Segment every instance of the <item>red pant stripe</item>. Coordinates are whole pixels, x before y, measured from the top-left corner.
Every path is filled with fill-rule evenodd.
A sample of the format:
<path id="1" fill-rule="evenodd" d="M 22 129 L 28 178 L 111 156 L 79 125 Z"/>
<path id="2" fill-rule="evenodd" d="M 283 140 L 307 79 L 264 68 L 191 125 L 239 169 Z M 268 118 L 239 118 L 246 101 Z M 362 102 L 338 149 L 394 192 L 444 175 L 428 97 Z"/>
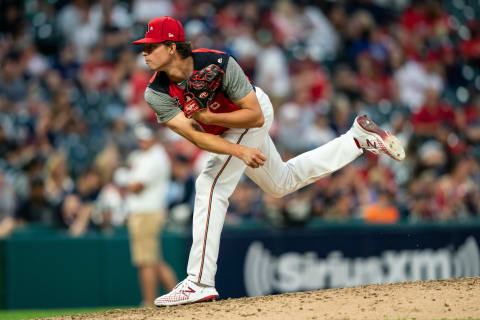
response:
<path id="1" fill-rule="evenodd" d="M 208 232 L 210 214 L 211 210 L 211 206 L 213 195 L 213 191 L 217 181 L 223 171 L 229 162 L 232 157 L 231 155 L 230 155 L 224 164 L 215 178 L 212 185 L 210 192 L 208 209 L 205 229 L 204 236 L 202 255 L 200 270 L 197 283 L 198 282 L 200 284 L 203 271 L 204 261 L 206 248 L 206 244 Z M 243 137 L 248 131 L 248 129 L 246 129 L 241 135 L 236 143 L 236 145 L 240 143 Z"/>

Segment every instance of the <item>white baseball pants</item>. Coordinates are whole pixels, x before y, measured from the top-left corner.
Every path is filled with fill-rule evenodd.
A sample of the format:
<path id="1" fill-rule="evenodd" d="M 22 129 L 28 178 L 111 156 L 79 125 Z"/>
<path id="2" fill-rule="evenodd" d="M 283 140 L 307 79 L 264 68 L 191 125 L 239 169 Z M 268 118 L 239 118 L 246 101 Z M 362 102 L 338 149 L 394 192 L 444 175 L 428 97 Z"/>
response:
<path id="1" fill-rule="evenodd" d="M 263 111 L 265 122 L 261 128 L 241 129 L 230 129 L 223 134 L 223 138 L 233 143 L 237 143 L 253 148 L 257 148 L 267 157 L 265 165 L 255 169 L 246 166 L 241 159 L 228 155 L 210 154 L 206 167 L 196 180 L 196 194 L 193 219 L 193 240 L 187 268 L 188 279 L 194 282 L 210 286 L 215 286 L 215 279 L 221 234 L 230 198 L 244 172 L 265 192 L 275 197 L 280 197 L 293 192 L 341 168 L 351 162 L 364 152 L 356 146 L 352 134 L 348 132 L 320 147 L 300 155 L 286 162 L 282 160 L 268 133 L 273 121 L 273 108 L 268 96 L 257 86 L 256 94 Z"/>

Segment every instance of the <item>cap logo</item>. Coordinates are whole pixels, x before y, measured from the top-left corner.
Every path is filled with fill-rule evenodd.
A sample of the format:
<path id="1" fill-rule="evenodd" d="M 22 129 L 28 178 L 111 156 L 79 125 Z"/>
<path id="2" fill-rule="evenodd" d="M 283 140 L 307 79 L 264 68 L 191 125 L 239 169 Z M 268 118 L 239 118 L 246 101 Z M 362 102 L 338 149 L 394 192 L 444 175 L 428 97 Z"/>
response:
<path id="1" fill-rule="evenodd" d="M 167 41 L 172 41 L 185 42 L 185 35 L 184 30 L 182 24 L 178 21 L 170 17 L 164 16 L 166 17 L 160 17 L 150 20 L 146 26 L 145 31 L 145 37 L 142 39 L 136 40 L 131 43 L 135 44 L 156 43 L 161 43 Z"/>
<path id="2" fill-rule="evenodd" d="M 220 57 L 217 61 L 219 62 L 217 63 L 222 63 L 223 59 L 221 58 Z"/>

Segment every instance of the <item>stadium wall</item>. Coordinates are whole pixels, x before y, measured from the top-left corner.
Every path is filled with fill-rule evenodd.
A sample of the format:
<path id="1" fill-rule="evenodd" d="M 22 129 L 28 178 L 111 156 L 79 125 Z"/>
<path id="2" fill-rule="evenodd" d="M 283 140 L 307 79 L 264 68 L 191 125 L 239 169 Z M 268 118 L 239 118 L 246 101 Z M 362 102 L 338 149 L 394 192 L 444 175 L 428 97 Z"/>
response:
<path id="1" fill-rule="evenodd" d="M 321 222 L 302 229 L 281 230 L 254 225 L 233 228 L 228 226 L 223 232 L 217 276 L 217 286 L 222 298 L 273 294 L 278 293 L 389 282 L 395 282 L 473 276 L 480 276 L 480 222 L 433 224 L 366 225 L 359 223 L 338 224 Z M 0 241 L 0 289 L 1 307 L 5 309 L 86 307 L 99 306 L 132 306 L 141 303 L 136 272 L 131 264 L 126 230 L 117 230 L 115 234 L 110 236 L 91 234 L 81 238 L 72 238 L 43 227 L 31 227 L 17 232 L 8 239 Z M 163 234 L 162 239 L 165 257 L 172 265 L 181 280 L 184 276 L 191 240 L 190 232 L 176 232 L 170 231 Z"/>

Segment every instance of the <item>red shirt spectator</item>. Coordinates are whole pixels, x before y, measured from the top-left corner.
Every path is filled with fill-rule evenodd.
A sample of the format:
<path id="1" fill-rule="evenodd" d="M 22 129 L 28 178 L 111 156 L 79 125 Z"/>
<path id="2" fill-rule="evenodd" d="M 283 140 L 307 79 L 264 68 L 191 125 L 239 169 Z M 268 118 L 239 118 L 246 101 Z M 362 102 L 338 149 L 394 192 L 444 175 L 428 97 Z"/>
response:
<path id="1" fill-rule="evenodd" d="M 418 2 L 411 7 L 407 8 L 402 14 L 400 18 L 400 22 L 407 30 L 413 34 L 419 34 L 424 37 L 430 36 L 432 34 L 445 33 L 450 27 L 450 23 L 449 18 L 441 4 L 432 1 L 428 3 Z"/>
<path id="2" fill-rule="evenodd" d="M 322 67 L 310 60 L 306 60 L 306 61 L 296 64 L 292 71 L 293 75 L 292 80 L 294 87 L 301 87 L 294 91 L 303 90 L 306 86 L 308 92 L 310 96 L 309 98 L 310 102 L 314 103 L 318 102 L 322 100 L 326 100 L 330 98 L 332 93 L 332 89 L 328 75 Z"/>
<path id="3" fill-rule="evenodd" d="M 464 57 L 468 59 L 480 59 L 480 22 L 475 21 L 470 23 L 469 27 L 471 32 L 471 38 L 461 43 L 460 50 Z"/>
<path id="4" fill-rule="evenodd" d="M 82 66 L 81 71 L 82 83 L 85 87 L 98 90 L 110 88 L 110 82 L 112 78 L 114 69 L 114 65 L 103 58 L 103 49 L 100 47 L 95 47 L 91 49 L 90 54 L 86 63 Z"/>
<path id="5" fill-rule="evenodd" d="M 417 112 L 412 115 L 412 122 L 417 133 L 421 135 L 434 136 L 438 128 L 443 125 L 453 125 L 455 120 L 455 115 L 453 109 L 449 105 L 444 102 L 439 100 L 438 93 L 435 89 L 431 88 L 426 90 L 426 100 L 424 104 Z"/>
<path id="6" fill-rule="evenodd" d="M 480 57 L 480 38 L 476 38 L 474 39 L 470 39 L 466 41 L 464 41 L 461 45 L 461 51 L 465 58 L 470 59 L 479 59 Z"/>
<path id="7" fill-rule="evenodd" d="M 144 93 L 149 83 L 151 76 L 149 72 L 138 67 L 132 74 L 130 80 L 130 84 L 132 92 L 131 98 L 129 104 L 135 106 L 141 104 L 143 104 L 144 100 Z"/>
<path id="8" fill-rule="evenodd" d="M 359 71 L 358 73 L 357 82 L 359 85 L 364 97 L 370 103 L 377 103 L 382 99 L 391 99 L 393 90 L 392 85 L 392 80 L 382 72 L 381 66 L 372 59 L 371 55 L 365 52 L 358 56 L 357 61 Z"/>

